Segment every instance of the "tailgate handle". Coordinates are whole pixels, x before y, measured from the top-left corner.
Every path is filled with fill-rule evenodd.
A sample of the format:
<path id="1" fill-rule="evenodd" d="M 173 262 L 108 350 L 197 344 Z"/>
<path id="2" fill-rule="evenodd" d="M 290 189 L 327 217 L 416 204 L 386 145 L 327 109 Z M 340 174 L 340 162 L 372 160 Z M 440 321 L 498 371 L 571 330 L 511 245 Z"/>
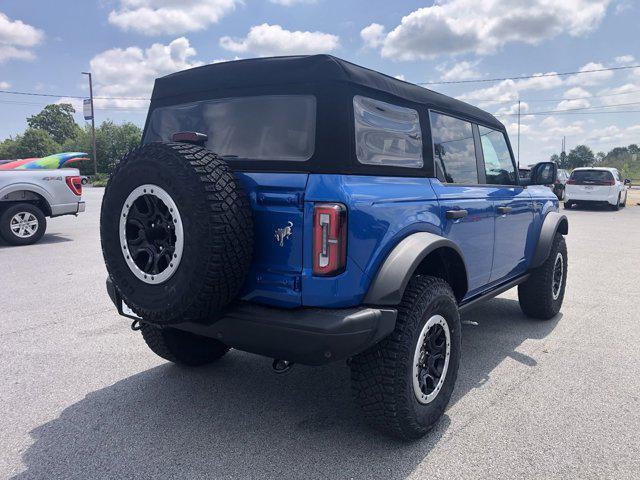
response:
<path id="1" fill-rule="evenodd" d="M 505 206 L 501 206 L 497 208 L 497 212 L 502 215 L 505 215 L 512 212 L 512 207 Z"/>
<path id="2" fill-rule="evenodd" d="M 468 211 L 463 209 L 458 209 L 454 210 L 450 210 L 446 211 L 446 218 L 449 219 L 461 219 L 467 216 L 468 215 Z"/>

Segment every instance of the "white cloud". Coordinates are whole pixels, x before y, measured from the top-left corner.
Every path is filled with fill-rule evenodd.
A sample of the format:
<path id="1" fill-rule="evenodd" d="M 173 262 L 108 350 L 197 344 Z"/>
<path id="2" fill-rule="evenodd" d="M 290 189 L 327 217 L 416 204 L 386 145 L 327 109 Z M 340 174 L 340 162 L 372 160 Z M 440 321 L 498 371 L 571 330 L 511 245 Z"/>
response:
<path id="1" fill-rule="evenodd" d="M 309 4 L 316 3 L 317 0 L 270 0 L 270 2 L 276 4 L 284 6 L 292 6 L 298 4 Z"/>
<path id="2" fill-rule="evenodd" d="M 5 90 L 10 88 L 11 86 L 12 85 L 8 82 L 4 81 L 0 81 L 0 89 L 5 89 Z"/>
<path id="3" fill-rule="evenodd" d="M 36 57 L 31 48 L 41 44 L 45 34 L 40 30 L 19 20 L 11 20 L 5 13 L 0 12 L 0 63 L 13 59 L 22 60 L 32 60 Z"/>
<path id="4" fill-rule="evenodd" d="M 640 102 L 640 83 L 627 83 L 620 86 L 612 88 L 604 89 L 598 92 L 601 102 L 606 105 L 612 105 L 624 103 Z"/>
<path id="5" fill-rule="evenodd" d="M 476 78 L 481 76 L 479 72 L 474 69 L 479 64 L 479 60 L 475 62 L 463 61 L 462 62 L 456 63 L 452 66 L 448 66 L 447 63 L 436 66 L 436 70 L 441 73 L 441 80 L 446 81 L 464 80 Z"/>
<path id="6" fill-rule="evenodd" d="M 622 65 L 629 64 L 633 63 L 635 61 L 635 57 L 632 55 L 623 55 L 615 57 L 615 62 Z"/>
<path id="7" fill-rule="evenodd" d="M 503 107 L 496 111 L 495 115 L 506 115 L 510 116 L 517 115 L 518 111 L 518 106 L 520 109 L 520 113 L 523 114 L 529 112 L 529 106 L 527 102 L 522 101 L 519 106 L 517 102 L 514 103 L 507 107 Z"/>
<path id="8" fill-rule="evenodd" d="M 584 122 L 580 121 L 573 121 L 568 123 L 563 119 L 559 119 L 556 117 L 548 116 L 541 121 L 539 125 L 540 128 L 535 130 L 543 137 L 547 135 L 546 139 L 551 139 L 556 140 L 562 136 L 579 135 L 584 133 Z"/>
<path id="9" fill-rule="evenodd" d="M 638 143 L 638 138 L 640 135 L 640 124 L 637 124 L 623 127 L 616 125 L 610 125 L 592 130 L 586 137 L 585 141 L 595 143 L 597 147 L 597 150 L 605 150 L 609 147 L 627 145 L 633 143 Z"/>
<path id="10" fill-rule="evenodd" d="M 155 43 L 145 50 L 138 47 L 131 47 L 124 49 L 117 48 L 108 50 L 98 54 L 90 62 L 91 68 L 95 81 L 96 96 L 119 97 L 140 97 L 147 100 L 150 96 L 155 78 L 171 73 L 201 65 L 202 62 L 191 60 L 196 54 L 195 49 L 191 47 L 188 39 L 180 37 L 166 45 Z M 114 99 L 112 100 L 96 100 L 96 106 L 138 107 L 146 107 L 149 103 L 145 100 Z"/>
<path id="11" fill-rule="evenodd" d="M 233 11 L 243 0 L 197 0 L 120 0 L 119 8 L 110 12 L 108 18 L 110 23 L 126 31 L 135 31 L 146 35 L 175 34 L 203 30 L 211 24 L 218 23 L 222 17 Z"/>
<path id="12" fill-rule="evenodd" d="M 340 47 L 338 36 L 322 32 L 298 31 L 291 31 L 284 29 L 279 25 L 272 25 L 265 23 L 264 24 L 252 27 L 246 37 L 238 39 L 227 36 L 220 38 L 219 44 L 226 50 L 238 53 L 245 53 L 250 52 L 262 56 L 305 54 L 328 53 Z"/>
<path id="13" fill-rule="evenodd" d="M 383 25 L 376 23 L 372 23 L 366 27 L 361 30 L 360 35 L 365 44 L 366 47 L 373 48 L 378 48 L 383 44 L 385 36 L 385 28 Z"/>
<path id="14" fill-rule="evenodd" d="M 397 74 L 399 75 L 395 75 L 394 78 L 404 81 L 406 81 L 406 79 L 404 75 L 402 74 Z"/>
<path id="15" fill-rule="evenodd" d="M 518 42 L 534 44 L 563 33 L 575 36 L 583 35 L 596 29 L 606 14 L 607 7 L 611 0 L 532 0 L 528 1 L 496 0 L 481 2 L 474 0 L 442 0 L 429 7 L 420 8 L 403 17 L 400 24 L 382 38 L 377 40 L 383 57 L 404 60 L 426 59 L 436 56 L 470 52 L 481 54 L 493 53 L 507 43 Z"/>
<path id="16" fill-rule="evenodd" d="M 571 76 L 567 79 L 567 83 L 571 85 L 594 86 L 605 82 L 613 77 L 613 72 L 609 70 L 608 71 L 604 71 L 580 74 Z M 586 71 L 603 69 L 606 67 L 600 63 L 590 62 L 581 67 L 579 71 Z"/>
<path id="17" fill-rule="evenodd" d="M 587 108 L 591 106 L 590 101 L 586 99 L 575 99 L 573 100 L 563 100 L 556 105 L 556 110 L 567 110 Z"/>
<path id="18" fill-rule="evenodd" d="M 569 100 L 580 99 L 586 97 L 592 97 L 591 93 L 584 89 L 580 87 L 574 87 L 565 91 L 562 98 Z"/>
<path id="19" fill-rule="evenodd" d="M 517 80 L 506 79 L 490 87 L 467 92 L 457 97 L 460 100 L 477 103 L 483 107 L 495 104 L 516 101 L 521 97 L 522 92 L 529 90 L 539 91 L 552 89 L 561 86 L 563 83 L 560 77 L 556 76 L 548 76 L 555 72 L 549 72 L 546 77 L 540 73 L 534 74 L 533 78 Z"/>

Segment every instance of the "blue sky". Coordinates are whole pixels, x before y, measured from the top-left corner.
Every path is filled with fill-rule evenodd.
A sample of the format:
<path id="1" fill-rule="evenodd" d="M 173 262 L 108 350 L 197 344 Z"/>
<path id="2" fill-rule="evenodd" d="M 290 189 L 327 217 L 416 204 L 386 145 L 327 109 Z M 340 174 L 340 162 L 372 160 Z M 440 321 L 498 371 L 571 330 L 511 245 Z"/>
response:
<path id="1" fill-rule="evenodd" d="M 88 88 L 81 71 L 93 71 L 96 96 L 148 98 L 155 77 L 203 63 L 259 56 L 325 52 L 412 82 L 424 82 L 519 76 L 538 73 L 565 72 L 640 64 L 639 2 L 631 0 L 444 0 L 436 2 L 361 0 L 75 0 L 1 0 L 0 5 L 0 90 L 47 93 L 86 96 Z M 570 76 L 496 82 L 432 85 L 432 89 L 460 98 L 496 114 L 507 125 L 515 146 L 515 104 L 521 99 L 523 113 L 555 112 L 551 114 L 522 116 L 521 132 L 521 163 L 536 163 L 558 150 L 564 134 L 569 147 L 586 142 L 597 151 L 640 141 L 640 112 L 640 80 L 640 68 Z M 0 139 L 24 131 L 26 117 L 39 111 L 44 104 L 62 99 L 0 94 Z M 146 101 L 120 98 L 97 101 L 96 120 L 144 122 Z M 624 110 L 631 113 L 598 113 Z M 556 112 L 575 109 L 572 114 Z"/>

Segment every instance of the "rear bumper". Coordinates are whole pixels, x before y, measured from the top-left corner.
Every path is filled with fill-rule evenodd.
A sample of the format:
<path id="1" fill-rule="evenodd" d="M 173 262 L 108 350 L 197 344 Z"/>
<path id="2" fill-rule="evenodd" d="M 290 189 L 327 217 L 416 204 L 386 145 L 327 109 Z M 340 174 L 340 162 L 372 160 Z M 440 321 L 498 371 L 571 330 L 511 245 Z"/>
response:
<path id="1" fill-rule="evenodd" d="M 390 308 L 371 308 L 367 307 L 340 309 L 306 308 L 288 309 L 274 308 L 251 303 L 241 302 L 228 308 L 220 319 L 211 325 L 191 323 L 174 324 L 170 327 L 217 339 L 233 348 L 275 358 L 308 365 L 320 365 L 350 357 L 361 352 L 374 345 L 391 333 L 395 327 L 397 310 Z M 122 313 L 122 303 L 111 281 L 107 278 L 107 290 L 119 313 L 130 318 L 136 318 Z"/>
<path id="2" fill-rule="evenodd" d="M 565 201 L 569 200 L 579 202 L 591 202 L 598 203 L 607 202 L 614 205 L 617 200 L 618 193 L 617 191 L 609 192 L 601 192 L 588 193 L 581 191 L 577 191 L 572 188 L 565 188 Z"/>
<path id="3" fill-rule="evenodd" d="M 85 201 L 76 202 L 67 204 L 51 205 L 51 217 L 55 217 L 65 215 L 74 215 L 85 211 Z"/>

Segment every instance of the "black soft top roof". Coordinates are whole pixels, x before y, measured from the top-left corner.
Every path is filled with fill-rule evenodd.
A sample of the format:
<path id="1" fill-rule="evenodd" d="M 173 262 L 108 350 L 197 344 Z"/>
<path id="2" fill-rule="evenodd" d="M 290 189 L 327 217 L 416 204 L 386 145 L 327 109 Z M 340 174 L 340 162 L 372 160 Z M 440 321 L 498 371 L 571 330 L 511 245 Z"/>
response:
<path id="1" fill-rule="evenodd" d="M 152 96 L 152 103 L 171 104 L 171 98 L 182 99 L 199 94 L 223 90 L 265 87 L 276 85 L 317 84 L 339 82 L 368 88 L 413 102 L 423 104 L 431 108 L 442 110 L 468 117 L 488 126 L 504 130 L 504 126 L 491 114 L 469 104 L 427 89 L 354 64 L 330 55 L 311 55 L 262 58 L 232 61 L 202 66 L 171 74 L 156 80 Z"/>

